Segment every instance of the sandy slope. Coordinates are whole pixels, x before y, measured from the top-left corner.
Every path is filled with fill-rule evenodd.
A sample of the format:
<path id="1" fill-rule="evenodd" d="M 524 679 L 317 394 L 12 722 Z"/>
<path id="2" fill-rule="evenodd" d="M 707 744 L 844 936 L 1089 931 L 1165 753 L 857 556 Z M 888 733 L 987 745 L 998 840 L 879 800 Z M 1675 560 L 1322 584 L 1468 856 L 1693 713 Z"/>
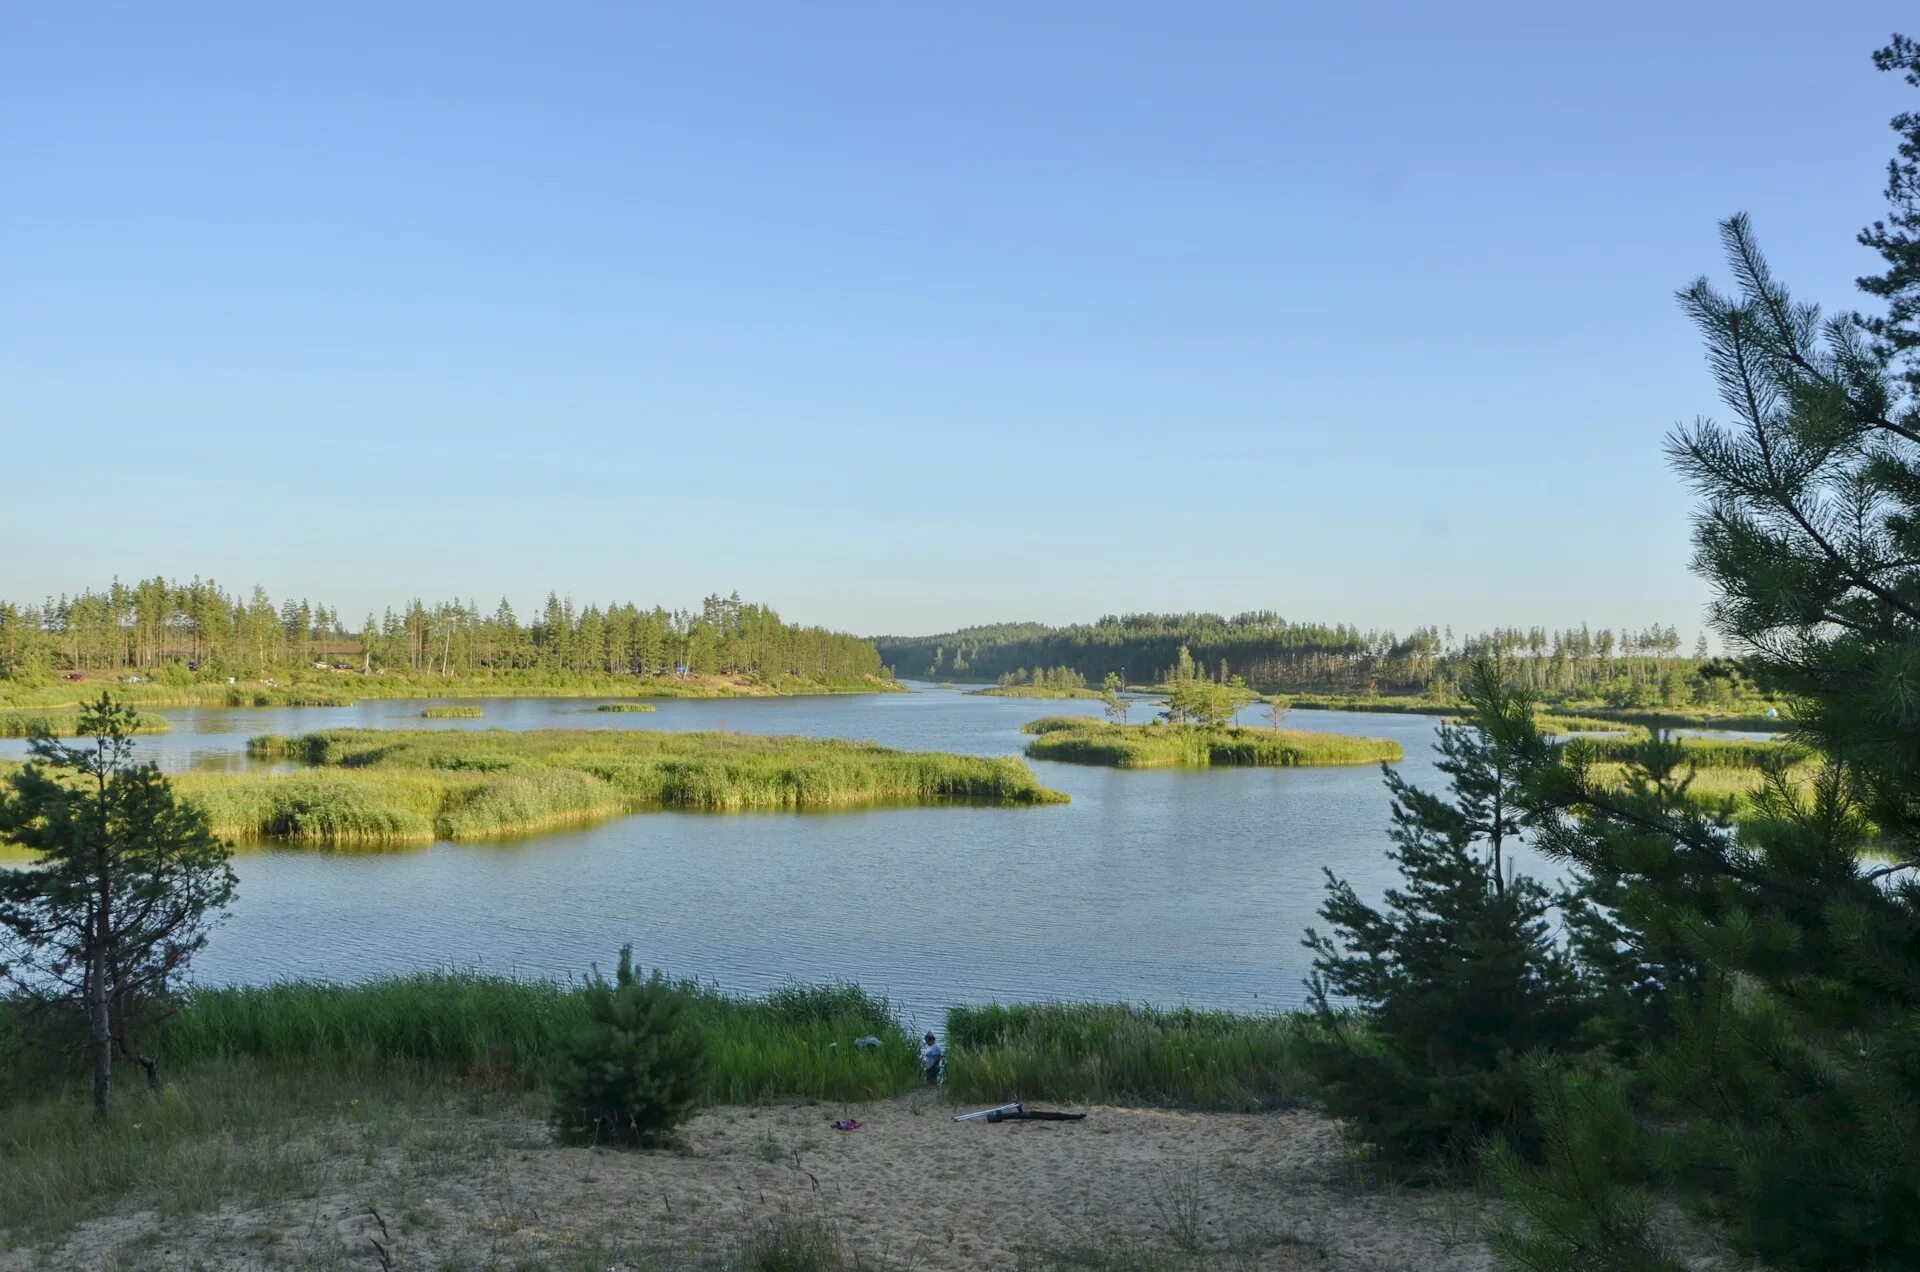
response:
<path id="1" fill-rule="evenodd" d="M 532 1117 L 466 1119 L 451 1111 L 422 1123 L 409 1143 L 371 1156 L 344 1153 L 320 1159 L 297 1198 L 168 1221 L 146 1212 L 117 1215 L 85 1225 L 62 1248 L 0 1255 L 0 1267 L 381 1267 L 371 1241 L 385 1231 L 393 1267 L 619 1267 L 648 1255 L 724 1251 L 754 1226 L 782 1216 L 823 1222 L 863 1257 L 918 1269 L 1049 1267 L 1048 1251 L 1165 1252 L 1211 1266 L 1271 1269 L 1378 1269 L 1382 1272 L 1468 1272 L 1488 1268 L 1473 1199 L 1428 1192 L 1384 1192 L 1359 1185 L 1336 1125 L 1310 1112 L 1247 1116 L 1097 1108 L 1081 1123 L 954 1124 L 949 1106 L 927 1095 L 870 1104 L 718 1109 L 691 1123 L 681 1152 L 628 1153 L 552 1147 Z M 853 1133 L 830 1130 L 829 1121 L 849 1115 L 864 1123 Z"/>

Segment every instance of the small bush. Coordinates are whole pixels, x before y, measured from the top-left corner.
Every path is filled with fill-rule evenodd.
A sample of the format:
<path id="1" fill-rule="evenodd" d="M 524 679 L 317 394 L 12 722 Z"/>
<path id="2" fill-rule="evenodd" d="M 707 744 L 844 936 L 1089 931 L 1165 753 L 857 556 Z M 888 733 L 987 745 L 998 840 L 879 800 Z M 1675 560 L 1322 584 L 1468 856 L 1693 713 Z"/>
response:
<path id="1" fill-rule="evenodd" d="M 562 1141 L 602 1144 L 657 1145 L 691 1113 L 708 1062 L 706 1043 L 689 1021 L 690 995 L 664 980 L 657 971 L 642 981 L 633 972 L 631 945 L 622 949 L 614 983 L 595 973 L 584 991 L 587 1020 L 560 1042 L 552 1086 L 551 1127 Z"/>

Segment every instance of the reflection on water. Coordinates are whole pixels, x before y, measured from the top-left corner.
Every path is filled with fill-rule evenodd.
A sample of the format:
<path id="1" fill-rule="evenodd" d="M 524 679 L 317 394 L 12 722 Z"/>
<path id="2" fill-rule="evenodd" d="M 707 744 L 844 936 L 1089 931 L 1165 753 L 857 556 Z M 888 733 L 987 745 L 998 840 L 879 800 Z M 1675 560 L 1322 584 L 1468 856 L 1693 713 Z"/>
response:
<path id="1" fill-rule="evenodd" d="M 1364 896 L 1377 896 L 1391 878 L 1384 852 L 1388 805 L 1375 767 L 1135 772 L 1036 762 L 1041 781 L 1072 796 L 1069 806 L 1012 809 L 961 807 L 875 809 L 826 815 L 652 813 L 505 842 L 349 853 L 258 847 L 236 855 L 240 897 L 198 962 L 203 979 L 219 982 L 302 976 L 348 979 L 419 968 L 474 967 L 523 975 L 577 975 L 631 941 L 641 962 L 744 992 L 797 980 L 853 979 L 931 1018 L 945 1004 L 1001 998 L 1083 997 L 1251 1010 L 1299 1003 L 1308 959 L 1299 943 L 1323 896 L 1323 866 L 1350 879 Z M 166 768 L 256 772 L 289 766 L 248 760 L 246 738 L 338 727 L 704 729 L 862 739 L 902 748 L 1019 755 L 1022 723 L 1046 714 L 1099 714 L 1099 702 L 992 698 L 928 687 L 911 694 L 832 698 L 661 700 L 655 713 L 597 713 L 594 699 L 484 699 L 484 718 L 423 720 L 424 700 L 371 702 L 344 709 L 163 709 L 174 731 L 138 742 Z M 1433 716 L 1293 711 L 1286 727 L 1395 738 L 1407 749 L 1403 771 L 1420 785 L 1440 785 L 1432 763 Z M 1264 707 L 1244 711 L 1243 724 L 1262 726 Z M 0 757 L 25 747 L 6 739 Z"/>

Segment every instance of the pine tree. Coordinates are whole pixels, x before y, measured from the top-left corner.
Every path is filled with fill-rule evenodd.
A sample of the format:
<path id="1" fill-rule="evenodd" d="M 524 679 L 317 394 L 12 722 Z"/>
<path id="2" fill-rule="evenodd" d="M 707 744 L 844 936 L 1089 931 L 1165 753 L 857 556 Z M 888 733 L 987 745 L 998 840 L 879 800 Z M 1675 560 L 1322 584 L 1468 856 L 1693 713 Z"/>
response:
<path id="1" fill-rule="evenodd" d="M 559 1043 L 559 1059 L 552 1083 L 550 1122 L 557 1136 L 566 1141 L 600 1144 L 649 1145 L 663 1143 L 692 1110 L 707 1061 L 706 1043 L 692 1025 L 688 994 L 665 981 L 657 971 L 642 980 L 633 970 L 631 945 L 623 948 L 613 982 L 595 972 L 584 991 L 587 1020 Z"/>
<path id="2" fill-rule="evenodd" d="M 1542 884 L 1503 869 L 1504 848 L 1517 831 L 1513 763 L 1494 740 L 1512 728 L 1531 730 L 1532 703 L 1483 662 L 1471 670 L 1465 691 L 1474 723 L 1440 728 L 1438 742 L 1452 800 L 1414 788 L 1390 767 L 1382 766 L 1394 808 L 1391 855 L 1403 882 L 1387 893 L 1384 911 L 1366 905 L 1349 885 L 1327 872 L 1328 896 L 1321 913 L 1334 935 L 1308 931 L 1306 944 L 1313 952 L 1312 1005 L 1328 1039 L 1313 1045 L 1310 1055 L 1330 1111 L 1355 1123 L 1359 1134 L 1393 1166 L 1447 1172 L 1467 1167 L 1486 1138 L 1499 1133 L 1528 1151 L 1537 1139 L 1528 1097 L 1527 1053 L 1575 1045 L 1584 1012 L 1569 964 L 1551 941 L 1544 917 L 1554 901 Z"/>
<path id="3" fill-rule="evenodd" d="M 1732 422 L 1701 422 L 1672 438 L 1671 457 L 1707 501 L 1695 520 L 1696 566 L 1715 587 L 1714 624 L 1761 686 L 1791 698 L 1796 737 L 1820 759 L 1810 785 L 1773 773 L 1737 832 L 1721 813 L 1692 800 L 1653 746 L 1625 789 L 1598 782 L 1575 749 L 1527 783 L 1537 845 L 1591 878 L 1603 929 L 1585 952 L 1591 966 L 1610 949 L 1632 966 L 1602 966 L 1596 976 L 1643 998 L 1642 1025 L 1622 1038 L 1634 1072 L 1619 1079 L 1640 1114 L 1615 1166 L 1675 1191 L 1721 1225 L 1738 1250 L 1787 1267 L 1864 1269 L 1920 1267 L 1920 970 L 1920 621 L 1920 405 L 1892 360 L 1911 356 L 1912 309 L 1896 305 L 1869 331 L 1796 302 L 1772 276 L 1743 217 L 1721 227 L 1737 290 L 1724 296 L 1703 280 L 1681 294 L 1704 337 Z M 1559 1249 L 1557 1267 L 1609 1267 L 1593 1237 L 1569 1240 L 1565 1198 L 1584 1195 L 1586 1220 L 1618 1205 L 1619 1189 L 1567 1189 L 1564 1164 L 1508 1181 L 1524 1241 Z M 1892 271 L 1882 296 L 1912 296 L 1912 280 Z M 1567 1107 L 1565 1135 L 1588 1134 L 1578 1106 Z M 1912 70 L 1914 45 L 1898 39 L 1890 54 Z"/>
<path id="4" fill-rule="evenodd" d="M 1911 111 L 1898 114 L 1890 123 L 1900 138 L 1896 156 L 1889 161 L 1885 192 L 1890 214 L 1859 233 L 1859 243 L 1878 252 L 1887 266 L 1883 273 L 1858 279 L 1861 289 L 1886 302 L 1886 313 L 1858 319 L 1875 340 L 1879 354 L 1901 368 L 1908 393 L 1920 393 L 1920 112 Z M 1920 44 L 1905 36 L 1895 35 L 1889 45 L 1873 54 L 1878 70 L 1900 72 L 1908 85 L 1920 88 Z"/>
<path id="5" fill-rule="evenodd" d="M 36 854 L 32 869 L 0 871 L 0 989 L 17 996 L 16 1002 L 78 1004 L 92 1064 L 95 1115 L 110 1113 L 114 1052 L 140 1064 L 152 1086 L 159 1087 L 158 1063 L 138 1050 L 136 1032 L 165 1012 L 173 992 L 204 943 L 213 916 L 229 902 L 235 887 L 228 846 L 211 835 L 204 812 L 180 800 L 154 765 L 133 762 L 135 713 L 105 694 L 81 711 L 79 729 L 93 745 L 68 747 L 43 734 L 31 739 L 31 761 L 0 788 L 0 840 L 10 840 Z"/>

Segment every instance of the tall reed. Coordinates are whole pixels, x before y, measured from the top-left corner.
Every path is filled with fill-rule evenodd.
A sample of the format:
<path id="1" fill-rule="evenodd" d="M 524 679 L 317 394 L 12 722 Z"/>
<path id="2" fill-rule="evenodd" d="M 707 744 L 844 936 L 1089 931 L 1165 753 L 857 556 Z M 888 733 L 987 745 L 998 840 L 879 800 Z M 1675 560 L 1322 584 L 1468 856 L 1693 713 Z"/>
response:
<path id="1" fill-rule="evenodd" d="M 1024 731 L 1037 736 L 1025 749 L 1029 758 L 1129 768 L 1168 767 L 1357 765 L 1404 759 L 1402 745 L 1391 740 L 1286 730 L 1267 730 L 1238 727 L 1213 728 L 1185 725 L 1120 725 L 1082 717 L 1047 717 L 1024 725 Z"/>
<path id="2" fill-rule="evenodd" d="M 440 838 L 468 840 L 526 833 L 657 809 L 721 812 L 749 810 L 829 811 L 864 807 L 965 802 L 1030 805 L 1064 802 L 1066 797 L 1041 786 L 1027 765 L 1016 759 L 898 751 L 862 743 L 735 734 L 597 730 L 436 730 L 414 731 L 335 730 L 293 737 L 261 736 L 248 744 L 255 758 L 294 760 L 312 767 L 299 774 L 188 773 L 176 780 L 183 794 L 204 809 L 220 835 L 342 847 L 417 844 Z"/>

